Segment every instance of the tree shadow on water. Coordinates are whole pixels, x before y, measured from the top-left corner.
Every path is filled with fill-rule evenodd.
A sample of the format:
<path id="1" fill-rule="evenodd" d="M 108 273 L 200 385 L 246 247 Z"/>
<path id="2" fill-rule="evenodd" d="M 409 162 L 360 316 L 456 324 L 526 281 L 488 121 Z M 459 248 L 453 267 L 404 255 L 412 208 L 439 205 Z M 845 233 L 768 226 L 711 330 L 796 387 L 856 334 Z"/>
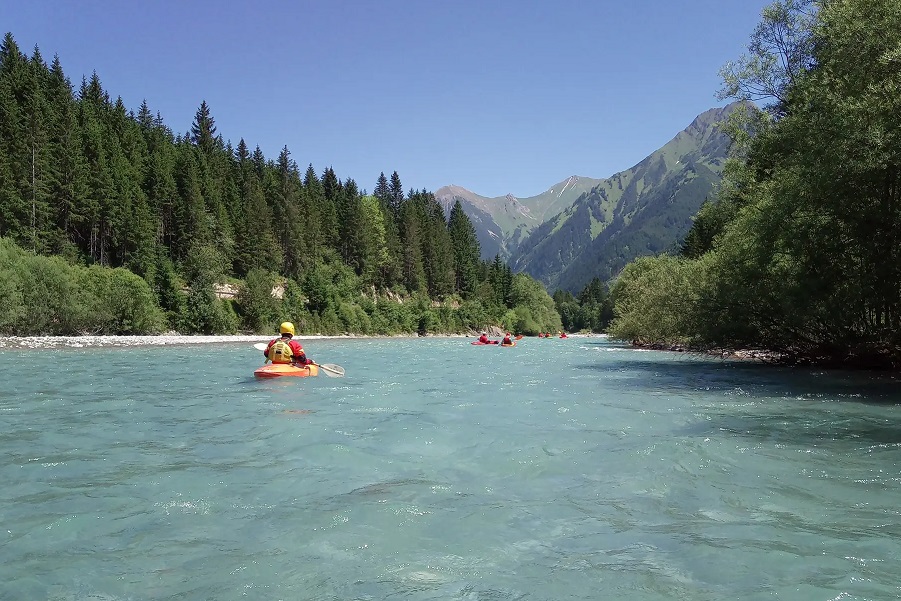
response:
<path id="1" fill-rule="evenodd" d="M 725 360 L 676 354 L 674 359 L 657 360 L 649 359 L 615 359 L 596 363 L 576 364 L 574 368 L 629 381 L 625 386 L 638 390 L 655 391 L 668 390 L 676 393 L 697 392 L 716 394 L 719 390 L 729 396 L 743 397 L 747 399 L 779 398 L 796 401 L 841 401 L 882 405 L 901 405 L 901 383 L 895 375 L 855 371 L 821 370 L 814 368 L 775 366 L 755 361 Z"/>
<path id="2" fill-rule="evenodd" d="M 853 447 L 881 445 L 892 446 L 901 444 L 901 424 L 868 416 L 857 415 L 843 418 L 836 414 L 826 415 L 816 412 L 813 416 L 800 413 L 716 414 L 712 419 L 685 427 L 680 434 L 710 437 L 720 437 L 725 434 L 740 437 L 750 437 L 758 440 L 779 443 L 832 447 L 838 443 L 845 443 Z"/>
<path id="3" fill-rule="evenodd" d="M 705 415 L 702 420 L 680 428 L 674 433 L 687 436 L 721 436 L 727 434 L 770 441 L 816 445 L 845 441 L 855 446 L 901 444 L 901 419 L 897 419 L 895 407 L 901 404 L 901 388 L 896 376 L 877 373 L 774 366 L 755 362 L 676 356 L 662 360 L 634 359 L 616 359 L 595 364 L 578 364 L 575 368 L 609 375 L 621 381 L 620 387 L 649 392 L 670 391 L 675 394 L 692 396 L 695 392 L 700 401 L 697 407 Z"/>

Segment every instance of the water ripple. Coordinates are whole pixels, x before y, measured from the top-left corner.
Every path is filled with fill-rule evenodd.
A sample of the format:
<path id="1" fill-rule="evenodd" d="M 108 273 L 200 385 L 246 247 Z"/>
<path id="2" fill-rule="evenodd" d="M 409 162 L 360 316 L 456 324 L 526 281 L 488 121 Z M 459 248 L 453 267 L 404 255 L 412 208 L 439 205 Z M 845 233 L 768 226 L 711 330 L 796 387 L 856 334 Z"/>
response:
<path id="1" fill-rule="evenodd" d="M 898 597 L 897 558 L 901 553 L 901 434 L 896 381 L 859 374 L 788 369 L 671 353 L 637 352 L 603 339 L 574 338 L 564 341 L 525 340 L 505 353 L 471 346 L 462 339 L 311 340 L 304 346 L 318 360 L 344 365 L 347 377 L 256 381 L 249 375 L 260 359 L 251 347 L 227 344 L 214 348 L 215 364 L 187 347 L 77 348 L 56 350 L 56 378 L 42 380 L 17 377 L 37 357 L 31 350 L 0 350 L 0 411 L 4 425 L 0 432 L 0 599 L 167 599 L 172 598 L 439 599 L 893 599 Z"/>

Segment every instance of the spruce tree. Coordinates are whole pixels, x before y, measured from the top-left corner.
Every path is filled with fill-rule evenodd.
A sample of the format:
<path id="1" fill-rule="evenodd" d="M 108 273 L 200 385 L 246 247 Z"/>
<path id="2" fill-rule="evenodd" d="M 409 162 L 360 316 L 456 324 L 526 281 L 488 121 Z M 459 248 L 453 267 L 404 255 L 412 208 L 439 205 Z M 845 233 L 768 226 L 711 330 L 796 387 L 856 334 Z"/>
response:
<path id="1" fill-rule="evenodd" d="M 401 230 L 402 248 L 400 257 L 401 261 L 401 276 L 403 284 L 409 292 L 413 293 L 427 290 L 427 282 L 423 263 L 422 240 L 425 234 L 422 230 L 422 220 L 415 202 L 409 201 L 403 204 L 400 217 L 402 226 Z"/>
<path id="2" fill-rule="evenodd" d="M 318 256 L 317 246 L 321 237 L 318 231 L 318 220 L 316 216 L 316 208 L 306 201 L 305 194 L 301 190 L 301 184 L 296 164 L 290 157 L 290 152 L 286 145 L 279 154 L 270 186 L 270 197 L 273 201 L 274 230 L 282 250 L 284 274 L 297 278 L 315 263 Z"/>
<path id="3" fill-rule="evenodd" d="M 393 214 L 397 215 L 401 205 L 405 198 L 402 184 L 397 171 L 394 171 L 391 176 L 388 191 L 388 204 L 390 207 Z"/>
<path id="4" fill-rule="evenodd" d="M 205 154 L 211 154 L 217 146 L 215 121 L 211 115 L 210 109 L 204 99 L 195 114 L 191 129 L 191 141 L 201 149 Z"/>
<path id="5" fill-rule="evenodd" d="M 90 81 L 83 80 L 79 95 L 78 110 L 79 125 L 82 132 L 82 150 L 86 165 L 86 194 L 83 202 L 85 219 L 77 235 L 76 243 L 91 260 L 103 264 L 109 264 L 109 256 L 111 231 L 107 218 L 115 207 L 113 206 L 116 195 L 109 160 L 104 121 L 109 112 L 107 104 L 108 99 L 95 72 Z"/>
<path id="6" fill-rule="evenodd" d="M 55 234 L 53 244 L 53 252 L 72 256 L 78 250 L 72 242 L 79 227 L 84 225 L 83 200 L 86 194 L 87 173 L 82 151 L 82 138 L 77 119 L 77 112 L 71 84 L 64 74 L 58 57 L 54 57 L 48 82 L 47 95 L 52 117 L 50 135 L 52 156 L 51 160 L 56 166 L 56 177 L 51 184 L 50 196 L 54 209 Z"/>
<path id="7" fill-rule="evenodd" d="M 373 195 L 381 201 L 385 207 L 392 207 L 391 199 L 392 199 L 388 181 L 383 171 L 381 172 L 377 180 Z"/>
<path id="8" fill-rule="evenodd" d="M 201 189 L 196 148 L 184 140 L 178 147 L 175 175 L 177 194 L 174 205 L 173 220 L 174 231 L 173 258 L 183 260 L 188 258 L 188 252 L 192 246 L 209 244 L 212 240 L 212 232 Z"/>
<path id="9" fill-rule="evenodd" d="M 459 200 L 457 200 L 451 210 L 448 224 L 448 228 L 453 248 L 455 279 L 455 290 L 465 298 L 470 298 L 475 292 L 479 283 L 478 276 L 478 267 L 481 251 L 474 227 L 470 219 L 465 213 Z"/>
<path id="10" fill-rule="evenodd" d="M 423 229 L 426 235 L 421 239 L 422 245 L 423 263 L 426 275 L 429 295 L 438 298 L 442 298 L 454 292 L 455 286 L 454 261 L 453 245 L 448 230 L 443 208 L 432 193 L 423 190 L 417 194 L 422 207 Z"/>
<path id="11" fill-rule="evenodd" d="M 331 167 L 326 168 L 323 174 L 320 187 L 316 185 L 320 180 L 310 177 L 311 165 L 304 179 L 309 201 L 319 208 L 320 226 L 324 245 L 337 250 L 339 243 L 339 237 L 340 209 L 339 205 L 342 194 L 342 185 Z M 312 182 L 308 187 L 307 181 Z"/>
<path id="12" fill-rule="evenodd" d="M 28 120 L 25 112 L 28 69 L 27 57 L 22 54 L 11 33 L 7 33 L 0 48 L 0 142 L 0 211 L 0 235 L 10 237 L 24 246 L 28 246 L 30 229 L 30 206 L 26 201 L 30 178 L 31 150 L 28 144 Z"/>
<path id="13" fill-rule="evenodd" d="M 59 177 L 53 157 L 50 128 L 51 124 L 50 106 L 46 98 L 46 83 L 50 79 L 49 71 L 41 56 L 39 49 L 35 47 L 33 55 L 28 64 L 24 74 L 25 96 L 25 143 L 30 151 L 30 159 L 28 163 L 30 174 L 26 188 L 20 191 L 30 207 L 29 243 L 26 247 L 36 253 L 45 253 L 51 250 L 52 236 L 52 213 L 50 195 L 53 185 Z"/>

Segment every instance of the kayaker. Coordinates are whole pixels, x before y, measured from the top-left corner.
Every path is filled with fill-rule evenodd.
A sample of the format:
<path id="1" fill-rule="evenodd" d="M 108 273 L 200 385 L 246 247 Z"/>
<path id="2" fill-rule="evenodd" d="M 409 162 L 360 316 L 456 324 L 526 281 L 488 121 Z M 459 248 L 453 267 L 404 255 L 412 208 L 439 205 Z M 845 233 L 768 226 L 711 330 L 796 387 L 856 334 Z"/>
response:
<path id="1" fill-rule="evenodd" d="M 303 347 L 299 342 L 292 339 L 295 332 L 294 324 L 290 322 L 282 322 L 279 329 L 281 337 L 272 340 L 263 352 L 265 357 L 274 363 L 284 364 L 305 365 L 313 364 L 314 362 L 306 357 Z"/>
<path id="2" fill-rule="evenodd" d="M 505 345 L 511 345 L 512 341 L 510 332 L 506 332 L 505 336 L 500 344 Z"/>
<path id="3" fill-rule="evenodd" d="M 479 342 L 483 344 L 490 344 L 491 342 L 488 338 L 486 332 L 482 332 L 480 337 L 479 338 Z"/>

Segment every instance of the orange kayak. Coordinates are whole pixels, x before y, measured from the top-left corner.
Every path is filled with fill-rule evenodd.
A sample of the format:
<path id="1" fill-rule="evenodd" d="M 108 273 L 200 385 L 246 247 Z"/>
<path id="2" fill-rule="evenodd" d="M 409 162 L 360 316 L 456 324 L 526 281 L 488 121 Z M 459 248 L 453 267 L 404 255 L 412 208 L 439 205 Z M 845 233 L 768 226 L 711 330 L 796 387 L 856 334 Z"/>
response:
<path id="1" fill-rule="evenodd" d="M 319 372 L 319 366 L 314 364 L 308 365 L 303 367 L 295 366 L 288 364 L 267 364 L 255 370 L 254 375 L 261 378 L 288 376 L 301 377 L 318 376 Z"/>
<path id="2" fill-rule="evenodd" d="M 511 347 L 516 346 L 516 341 L 511 341 L 511 343 L 507 344 L 501 343 L 500 346 L 505 347 Z"/>

